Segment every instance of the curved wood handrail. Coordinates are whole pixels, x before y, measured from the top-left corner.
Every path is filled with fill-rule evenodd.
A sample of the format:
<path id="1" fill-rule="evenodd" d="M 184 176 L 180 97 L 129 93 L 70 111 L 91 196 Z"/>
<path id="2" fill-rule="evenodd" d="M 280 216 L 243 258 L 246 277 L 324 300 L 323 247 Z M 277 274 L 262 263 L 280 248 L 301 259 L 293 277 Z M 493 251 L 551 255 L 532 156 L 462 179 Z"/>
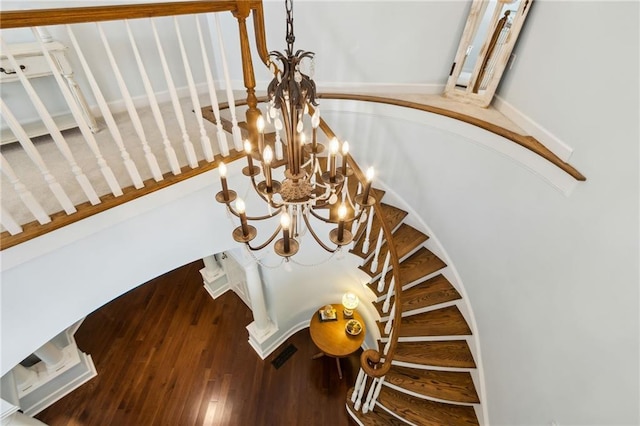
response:
<path id="1" fill-rule="evenodd" d="M 254 10 L 258 9 L 262 10 L 262 4 L 260 0 L 209 0 L 205 1 L 193 1 L 160 3 L 79 7 L 51 9 L 42 9 L 3 11 L 0 15 L 0 28 L 4 29 L 37 26 L 70 24 L 116 20 L 159 17 L 189 14 L 223 12 L 228 11 L 237 12 L 239 3 L 248 3 L 250 8 Z"/>
<path id="2" fill-rule="evenodd" d="M 399 99 L 368 95 L 358 95 L 342 93 L 324 93 L 317 95 L 317 98 L 344 100 L 351 100 L 386 104 L 414 109 L 445 116 L 468 123 L 508 139 L 542 157 L 574 178 L 579 181 L 586 181 L 586 177 L 568 163 L 566 163 L 532 136 L 527 135 L 523 135 L 479 118 L 448 109 Z"/>
<path id="3" fill-rule="evenodd" d="M 394 302 L 396 305 L 393 321 L 393 326 L 389 338 L 391 342 L 388 352 L 385 356 L 375 349 L 371 349 L 364 351 L 361 355 L 361 367 L 368 376 L 375 377 L 381 377 L 387 374 L 391 365 L 398 341 L 398 332 L 402 317 L 401 302 L 401 293 L 402 289 L 399 274 L 399 259 L 395 245 L 393 243 L 393 236 L 392 231 L 388 223 L 383 218 L 383 213 L 380 201 L 377 198 L 374 205 L 375 215 L 378 216 L 391 258 L 392 271 L 394 286 Z M 349 165 L 353 171 L 356 178 L 364 185 L 367 179 L 357 163 L 350 154 L 347 154 L 347 160 Z M 322 118 L 320 121 L 320 127 L 329 139 L 337 136 L 335 134 Z M 380 364 L 381 358 L 385 358 L 384 362 Z"/>

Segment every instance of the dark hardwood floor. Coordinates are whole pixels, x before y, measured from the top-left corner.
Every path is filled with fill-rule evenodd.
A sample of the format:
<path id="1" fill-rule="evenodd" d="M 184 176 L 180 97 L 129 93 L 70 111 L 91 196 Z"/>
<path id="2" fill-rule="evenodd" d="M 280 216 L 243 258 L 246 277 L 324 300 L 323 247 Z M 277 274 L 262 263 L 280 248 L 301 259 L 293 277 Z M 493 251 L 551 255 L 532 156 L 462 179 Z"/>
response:
<path id="1" fill-rule="evenodd" d="M 233 292 L 228 292 L 214 301 L 204 289 L 199 271 L 203 266 L 201 260 L 179 268 L 138 287 L 101 308 L 87 317 L 75 336 L 80 349 L 92 355 L 99 375 L 35 417 L 50 425 L 117 425 L 121 426 L 164 425 L 353 425 L 345 410 L 346 392 L 353 386 L 359 365 L 359 352 L 342 361 L 344 378 L 339 380 L 334 359 L 329 358 L 311 359 L 317 351 L 306 329 L 295 334 L 263 362 L 250 346 L 246 327 L 252 320 L 251 312 Z M 270 363 L 291 342 L 299 350 L 278 370 Z"/>

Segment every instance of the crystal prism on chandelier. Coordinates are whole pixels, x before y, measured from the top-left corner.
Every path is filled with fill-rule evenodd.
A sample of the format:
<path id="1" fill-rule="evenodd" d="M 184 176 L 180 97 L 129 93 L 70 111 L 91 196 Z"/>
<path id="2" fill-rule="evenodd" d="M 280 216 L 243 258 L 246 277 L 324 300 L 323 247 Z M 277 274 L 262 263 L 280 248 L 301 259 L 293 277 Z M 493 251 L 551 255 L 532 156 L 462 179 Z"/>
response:
<path id="1" fill-rule="evenodd" d="M 247 139 L 244 143 L 247 165 L 241 172 L 250 179 L 255 192 L 266 205 L 268 213 L 262 216 L 247 216 L 245 202 L 227 186 L 227 170 L 224 162 L 218 165 L 223 190 L 216 194 L 217 201 L 225 204 L 230 212 L 240 219 L 240 224 L 232 233 L 234 240 L 245 244 L 250 250 L 261 250 L 275 241 L 273 248 L 275 253 L 287 259 L 299 252 L 301 235 L 309 231 L 315 241 L 325 250 L 332 253 L 353 241 L 357 223 L 366 219 L 367 211 L 376 201 L 370 194 L 373 169 L 368 168 L 364 185 L 359 185 L 358 193 L 352 200 L 348 190 L 348 179 L 354 175 L 349 163 L 349 144 L 345 140 L 342 144 L 335 136 L 331 138 L 327 154 L 323 144 L 318 141 L 318 131 L 322 124 L 316 96 L 316 86 L 312 79 L 314 53 L 300 50 L 294 52 L 292 0 L 286 0 L 287 24 L 287 48 L 285 52 L 270 51 L 268 65 L 274 76 L 267 89 L 266 119 L 275 129 L 274 141 L 265 142 L 265 119 L 260 115 L 256 122 L 257 137 L 255 146 Z M 270 237 L 258 246 L 251 244 L 257 236 L 257 229 L 248 222 L 266 220 L 277 216 L 281 217 L 279 224 Z M 337 225 L 329 233 L 328 237 L 332 245 L 324 242 L 314 229 L 314 220 Z M 310 75 L 305 74 L 301 68 L 310 62 Z M 281 176 L 281 181 L 274 179 L 274 174 Z M 338 157 L 342 158 L 338 168 Z"/>

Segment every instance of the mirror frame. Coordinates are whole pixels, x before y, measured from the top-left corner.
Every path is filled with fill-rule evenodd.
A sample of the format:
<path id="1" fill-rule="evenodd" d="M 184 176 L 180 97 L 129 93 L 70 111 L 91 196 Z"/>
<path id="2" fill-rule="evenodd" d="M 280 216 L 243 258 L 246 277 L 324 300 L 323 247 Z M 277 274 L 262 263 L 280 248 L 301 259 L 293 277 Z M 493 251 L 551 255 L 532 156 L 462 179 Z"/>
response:
<path id="1" fill-rule="evenodd" d="M 491 1 L 486 0 L 473 0 L 467 20 L 444 92 L 444 96 L 483 107 L 489 106 L 508 63 L 516 41 L 534 0 L 521 0 L 516 13 L 512 20 L 510 31 L 502 48 L 493 62 L 495 63 L 493 73 L 488 82 L 486 89 L 481 93 L 474 93 L 473 89 L 480 74 L 484 63 L 488 61 L 494 33 L 504 4 L 513 3 L 517 0 L 497 0 L 496 3 L 500 5 L 494 12 L 489 28 L 494 30 L 489 30 L 480 50 L 469 81 L 466 88 L 456 86 L 464 65 L 468 50 L 474 40 L 476 32 L 481 24 L 485 10 Z"/>

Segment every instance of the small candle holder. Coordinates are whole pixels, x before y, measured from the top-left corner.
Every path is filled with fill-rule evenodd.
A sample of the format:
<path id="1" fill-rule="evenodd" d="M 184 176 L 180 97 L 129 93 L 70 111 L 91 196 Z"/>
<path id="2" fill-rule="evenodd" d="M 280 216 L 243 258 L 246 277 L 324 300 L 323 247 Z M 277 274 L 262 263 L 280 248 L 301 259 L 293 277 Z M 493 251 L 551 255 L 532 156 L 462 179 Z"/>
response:
<path id="1" fill-rule="evenodd" d="M 236 200 L 237 196 L 236 192 L 232 190 L 228 190 L 227 193 L 227 199 L 225 199 L 225 192 L 223 191 L 219 191 L 216 195 L 215 197 L 217 202 L 224 204 L 228 204 Z"/>
<path id="2" fill-rule="evenodd" d="M 299 243 L 295 239 L 291 238 L 289 240 L 289 251 L 285 251 L 285 241 L 283 237 L 275 242 L 274 246 L 274 250 L 276 254 L 282 257 L 289 257 L 294 255 L 298 252 L 299 248 Z"/>

